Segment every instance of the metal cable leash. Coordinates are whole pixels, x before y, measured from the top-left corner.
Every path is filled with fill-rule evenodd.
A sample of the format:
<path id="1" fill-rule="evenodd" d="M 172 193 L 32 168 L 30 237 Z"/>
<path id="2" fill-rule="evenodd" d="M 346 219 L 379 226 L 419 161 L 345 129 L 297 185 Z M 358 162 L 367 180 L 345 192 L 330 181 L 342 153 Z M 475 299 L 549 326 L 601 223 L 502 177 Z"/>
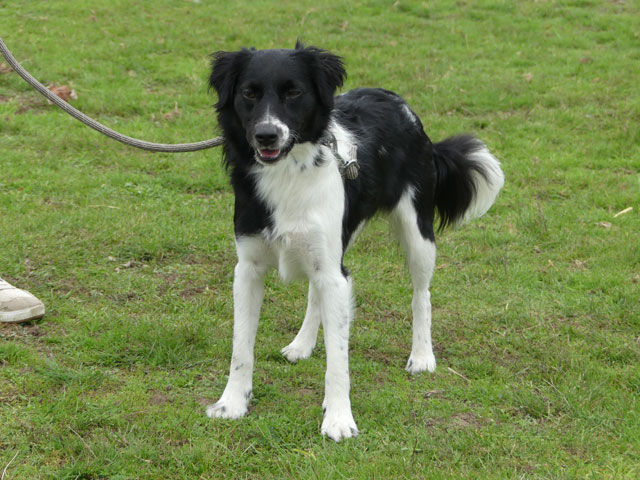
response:
<path id="1" fill-rule="evenodd" d="M 163 144 L 144 141 L 127 136 L 113 130 L 105 126 L 84 114 L 66 102 L 49 90 L 24 69 L 13 56 L 6 46 L 0 36 L 0 52 L 14 71 L 31 86 L 53 103 L 78 120 L 101 133 L 124 144 L 138 148 L 152 151 L 173 153 L 197 151 L 218 146 L 223 143 L 223 137 L 216 137 L 211 139 L 193 143 L 175 144 Z"/>

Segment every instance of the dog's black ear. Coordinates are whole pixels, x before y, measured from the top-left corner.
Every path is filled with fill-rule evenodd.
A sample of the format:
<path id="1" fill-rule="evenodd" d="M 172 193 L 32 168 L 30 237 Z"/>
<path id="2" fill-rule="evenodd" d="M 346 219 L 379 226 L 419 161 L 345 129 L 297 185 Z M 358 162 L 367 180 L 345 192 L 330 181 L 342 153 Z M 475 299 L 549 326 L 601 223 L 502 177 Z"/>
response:
<path id="1" fill-rule="evenodd" d="M 341 58 L 329 52 L 325 51 L 319 55 L 319 62 L 323 71 L 324 75 L 322 79 L 324 83 L 323 87 L 325 88 L 324 95 L 330 95 L 330 103 L 333 104 L 333 97 L 337 89 L 342 86 L 347 75 L 343 62 Z M 325 97 L 322 101 L 326 101 Z"/>
<path id="2" fill-rule="evenodd" d="M 295 51 L 299 54 L 305 56 L 312 69 L 312 73 L 320 100 L 324 105 L 331 108 L 333 105 L 333 99 L 336 89 L 342 86 L 347 74 L 342 59 L 328 51 L 311 46 L 306 47 L 298 40 Z"/>
<path id="3" fill-rule="evenodd" d="M 214 88 L 218 95 L 218 101 L 215 106 L 218 111 L 225 107 L 232 101 L 236 83 L 239 74 L 243 66 L 251 53 L 251 50 L 244 49 L 236 52 L 227 52 L 219 51 L 212 54 L 212 69 L 209 81 L 210 88 Z"/>

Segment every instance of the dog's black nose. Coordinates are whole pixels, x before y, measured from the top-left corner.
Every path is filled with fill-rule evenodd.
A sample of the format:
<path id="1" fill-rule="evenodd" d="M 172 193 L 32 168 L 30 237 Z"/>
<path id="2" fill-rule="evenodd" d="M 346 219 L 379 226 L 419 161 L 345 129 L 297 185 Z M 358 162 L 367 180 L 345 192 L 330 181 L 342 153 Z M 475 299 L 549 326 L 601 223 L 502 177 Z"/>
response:
<path id="1" fill-rule="evenodd" d="M 262 124 L 257 127 L 255 134 L 255 139 L 260 145 L 265 146 L 269 146 L 274 144 L 278 139 L 278 130 L 276 126 L 271 124 Z"/>

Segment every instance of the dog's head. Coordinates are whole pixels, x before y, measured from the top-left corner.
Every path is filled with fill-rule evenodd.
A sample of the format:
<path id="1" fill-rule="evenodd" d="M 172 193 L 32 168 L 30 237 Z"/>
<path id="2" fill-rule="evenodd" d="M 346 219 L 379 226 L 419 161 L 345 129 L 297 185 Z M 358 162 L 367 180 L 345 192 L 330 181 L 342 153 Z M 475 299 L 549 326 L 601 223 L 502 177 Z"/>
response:
<path id="1" fill-rule="evenodd" d="M 262 164 L 273 164 L 286 155 L 296 143 L 315 142 L 320 138 L 329 121 L 335 90 L 343 84 L 346 73 L 341 59 L 330 52 L 313 47 L 306 47 L 298 42 L 294 50 L 265 50 L 245 49 L 234 52 L 216 52 L 213 57 L 210 85 L 218 94 L 216 111 L 227 142 L 244 143 L 255 152 L 255 159 Z"/>

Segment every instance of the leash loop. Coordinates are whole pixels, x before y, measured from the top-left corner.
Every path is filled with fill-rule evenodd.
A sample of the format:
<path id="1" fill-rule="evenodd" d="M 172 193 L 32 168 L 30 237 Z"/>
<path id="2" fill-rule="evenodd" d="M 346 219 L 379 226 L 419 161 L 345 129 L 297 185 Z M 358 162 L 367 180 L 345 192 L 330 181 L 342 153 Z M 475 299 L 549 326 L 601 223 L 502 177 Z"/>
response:
<path id="1" fill-rule="evenodd" d="M 109 128 L 89 117 L 72 106 L 49 90 L 24 69 L 13 56 L 0 37 L 0 52 L 14 71 L 24 80 L 36 90 L 67 113 L 86 125 L 111 138 L 127 145 L 146 150 L 172 153 L 196 151 L 216 147 L 222 144 L 224 140 L 223 137 L 216 137 L 211 139 L 193 143 L 173 144 L 165 144 L 149 142 L 137 139 L 124 135 Z"/>

